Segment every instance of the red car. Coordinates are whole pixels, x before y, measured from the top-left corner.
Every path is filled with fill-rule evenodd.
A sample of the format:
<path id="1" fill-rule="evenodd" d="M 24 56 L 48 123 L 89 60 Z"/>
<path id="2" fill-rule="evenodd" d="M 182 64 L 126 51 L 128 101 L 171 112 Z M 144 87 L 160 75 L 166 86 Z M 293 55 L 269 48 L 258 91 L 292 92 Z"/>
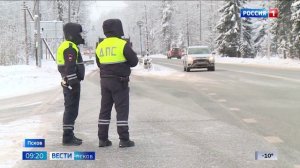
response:
<path id="1" fill-rule="evenodd" d="M 182 50 L 179 48 L 171 48 L 169 52 L 168 50 L 167 57 L 169 59 L 170 59 L 174 57 L 178 59 L 181 59 L 183 51 L 182 53 Z"/>

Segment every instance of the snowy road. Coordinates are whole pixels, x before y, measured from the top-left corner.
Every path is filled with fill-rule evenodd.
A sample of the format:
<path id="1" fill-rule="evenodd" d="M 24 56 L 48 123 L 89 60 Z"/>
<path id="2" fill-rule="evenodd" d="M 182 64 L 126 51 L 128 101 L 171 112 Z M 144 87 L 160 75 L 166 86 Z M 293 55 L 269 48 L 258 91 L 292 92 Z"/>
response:
<path id="1" fill-rule="evenodd" d="M 77 135 L 85 140 L 83 145 L 78 147 L 61 147 L 61 141 L 62 100 L 62 95 L 59 89 L 33 95 L 20 97 L 12 99 L 1 100 L 0 104 L 1 126 L 7 128 L 5 132 L 1 132 L 1 156 L 7 155 L 17 160 L 15 167 L 106 167 L 112 168 L 123 167 L 145 168 L 150 167 L 202 168 L 219 167 L 239 168 L 248 167 L 254 168 L 289 167 L 294 168 L 300 165 L 300 117 L 298 100 L 300 99 L 299 88 L 299 70 L 290 70 L 262 67 L 253 67 L 248 65 L 218 64 L 215 72 L 198 71 L 184 74 L 180 60 L 154 59 L 153 62 L 173 69 L 170 73 L 146 75 L 134 72 L 131 81 L 131 94 L 130 131 L 132 139 L 136 141 L 136 147 L 128 149 L 119 149 L 115 121 L 115 112 L 113 112 L 110 130 L 110 138 L 113 143 L 113 147 L 103 148 L 98 148 L 97 131 L 97 124 L 100 105 L 100 90 L 98 72 L 96 71 L 90 74 L 83 83 L 80 110 L 76 125 Z M 78 151 L 96 151 L 96 161 L 21 161 L 21 151 L 26 150 L 22 145 L 23 138 L 46 138 L 46 146 L 45 150 L 49 152 Z M 255 151 L 278 151 L 278 161 L 255 161 Z M 2 159 L 0 165 L 8 164 L 15 165 Z"/>

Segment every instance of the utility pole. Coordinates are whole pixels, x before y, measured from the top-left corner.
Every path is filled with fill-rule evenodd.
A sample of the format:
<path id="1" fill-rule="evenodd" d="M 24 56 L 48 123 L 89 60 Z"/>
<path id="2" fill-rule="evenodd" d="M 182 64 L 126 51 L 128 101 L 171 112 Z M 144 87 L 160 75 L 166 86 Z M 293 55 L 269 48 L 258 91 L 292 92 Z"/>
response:
<path id="1" fill-rule="evenodd" d="M 70 8 L 71 4 L 70 0 L 68 0 L 68 22 L 71 22 L 71 9 Z"/>
<path id="2" fill-rule="evenodd" d="M 185 0 L 185 5 L 187 9 L 186 12 L 187 10 L 186 17 L 186 21 L 187 33 L 186 31 L 187 35 L 187 44 L 189 47 L 189 20 L 188 22 L 189 14 L 188 7 L 186 2 Z"/>
<path id="3" fill-rule="evenodd" d="M 40 23 L 40 14 L 39 9 L 40 11 L 39 6 L 40 6 L 39 4 L 39 0 L 36 0 L 35 3 L 36 8 L 35 9 L 35 17 L 34 15 L 35 23 L 35 48 L 36 62 L 36 66 L 41 67 L 42 48 L 41 44 L 41 40 Z"/>
<path id="4" fill-rule="evenodd" d="M 200 44 L 202 41 L 202 22 L 201 24 L 202 18 L 202 5 L 201 0 L 199 0 L 199 31 L 200 37 L 199 35 L 200 39 Z"/>
<path id="5" fill-rule="evenodd" d="M 149 35 L 148 31 L 147 16 L 147 9 L 146 4 L 144 5 L 145 9 L 145 22 L 146 26 L 145 24 L 146 28 L 146 55 L 149 56 L 149 37 L 148 33 Z"/>
<path id="6" fill-rule="evenodd" d="M 142 31 L 141 31 L 143 23 L 142 21 L 138 21 L 137 24 L 139 26 L 140 32 L 140 48 L 141 56 L 143 56 L 142 53 Z"/>
<path id="7" fill-rule="evenodd" d="M 23 1 L 24 18 L 24 25 L 25 41 L 25 55 L 26 65 L 29 65 L 29 59 L 28 44 L 28 39 L 27 35 L 28 35 L 27 31 L 27 27 L 26 12 L 27 9 L 25 1 Z"/>

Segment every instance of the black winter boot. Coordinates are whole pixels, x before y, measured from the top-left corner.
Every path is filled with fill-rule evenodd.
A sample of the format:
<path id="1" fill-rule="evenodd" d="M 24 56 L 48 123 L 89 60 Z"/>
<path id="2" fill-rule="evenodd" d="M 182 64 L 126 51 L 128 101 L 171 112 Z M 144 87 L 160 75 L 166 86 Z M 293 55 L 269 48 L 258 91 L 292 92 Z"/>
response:
<path id="1" fill-rule="evenodd" d="M 134 141 L 128 140 L 120 140 L 119 145 L 120 148 L 131 147 L 135 146 L 135 145 Z"/>
<path id="2" fill-rule="evenodd" d="M 104 147 L 113 145 L 112 144 L 112 142 L 111 141 L 107 139 L 108 140 L 99 140 L 99 147 Z"/>
<path id="3" fill-rule="evenodd" d="M 79 138 L 75 137 L 75 134 L 73 138 L 77 140 L 82 142 L 83 140 Z"/>
<path id="4" fill-rule="evenodd" d="M 62 141 L 63 146 L 78 146 L 82 144 L 82 141 L 80 141 L 74 137 L 70 139 L 64 138 L 63 139 L 63 143 Z"/>

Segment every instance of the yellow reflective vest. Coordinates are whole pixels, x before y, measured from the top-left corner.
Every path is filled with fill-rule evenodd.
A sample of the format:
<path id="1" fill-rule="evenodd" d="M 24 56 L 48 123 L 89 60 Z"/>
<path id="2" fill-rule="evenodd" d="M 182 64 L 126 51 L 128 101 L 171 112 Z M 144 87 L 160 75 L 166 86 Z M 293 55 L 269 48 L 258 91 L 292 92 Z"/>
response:
<path id="1" fill-rule="evenodd" d="M 120 39 L 116 37 L 110 37 L 105 39 L 100 43 L 99 43 L 96 49 L 96 54 L 99 60 L 100 64 L 113 64 L 125 62 L 127 61 L 123 53 L 126 42 L 125 40 Z"/>
<path id="2" fill-rule="evenodd" d="M 64 53 L 65 49 L 69 48 L 70 47 L 74 48 L 76 51 L 76 63 L 78 59 L 78 52 L 79 50 L 76 44 L 70 41 L 65 41 L 63 42 L 62 42 L 58 48 L 56 56 L 56 62 L 58 66 L 62 66 L 65 65 Z"/>

